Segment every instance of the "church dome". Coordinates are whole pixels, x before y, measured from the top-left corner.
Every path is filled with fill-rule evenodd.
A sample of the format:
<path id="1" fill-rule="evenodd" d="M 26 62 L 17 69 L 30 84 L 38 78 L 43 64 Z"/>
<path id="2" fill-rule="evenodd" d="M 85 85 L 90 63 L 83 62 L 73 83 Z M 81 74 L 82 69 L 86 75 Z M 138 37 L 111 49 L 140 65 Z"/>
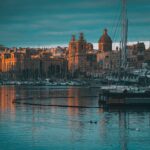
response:
<path id="1" fill-rule="evenodd" d="M 112 41 L 110 37 L 107 33 L 107 29 L 104 29 L 104 32 L 99 41 L 99 43 L 112 43 Z"/>

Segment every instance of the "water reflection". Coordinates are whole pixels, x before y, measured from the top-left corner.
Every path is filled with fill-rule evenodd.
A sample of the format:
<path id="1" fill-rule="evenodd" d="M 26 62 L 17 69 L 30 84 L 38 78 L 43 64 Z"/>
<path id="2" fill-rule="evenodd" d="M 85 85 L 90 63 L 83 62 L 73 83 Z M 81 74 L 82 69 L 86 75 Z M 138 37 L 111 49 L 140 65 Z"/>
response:
<path id="1" fill-rule="evenodd" d="M 35 150 L 46 149 L 93 149 L 107 149 L 114 150 L 119 149 L 123 150 L 132 149 L 150 149 L 149 139 L 150 139 L 150 117 L 150 112 L 147 110 L 138 112 L 132 108 L 131 110 L 113 109 L 106 110 L 102 109 L 90 108 L 66 108 L 43 106 L 26 105 L 22 105 L 12 104 L 12 100 L 17 97 L 35 97 L 35 99 L 26 99 L 25 101 L 36 103 L 53 104 L 60 104 L 74 106 L 98 106 L 98 97 L 87 97 L 98 94 L 98 90 L 72 88 L 68 89 L 51 89 L 47 87 L 24 87 L 4 86 L 0 86 L 0 146 L 2 149 L 9 150 L 13 146 L 15 150 L 20 149 L 31 149 Z M 54 98 L 54 96 L 61 96 L 64 98 Z M 98 122 L 96 123 L 90 123 L 90 120 Z M 37 97 L 46 97 L 42 99 Z M 12 115 L 14 119 L 11 119 Z M 5 141 L 7 141 L 8 145 Z"/>
<path id="2" fill-rule="evenodd" d="M 79 100 L 77 96 L 78 94 L 79 96 L 79 90 L 75 92 L 77 93 L 75 93 L 73 89 L 69 88 L 71 89 L 68 89 L 67 93 L 68 97 L 67 99 L 67 103 L 69 106 L 79 106 Z M 78 114 L 79 109 L 77 108 L 71 109 L 73 108 L 69 107 L 68 110 L 69 115 L 72 115 L 70 116 Z M 76 97 L 74 99 L 74 101 L 72 97 Z"/>
<path id="3" fill-rule="evenodd" d="M 16 96 L 16 92 L 14 87 L 7 87 L 3 86 L 1 87 L 0 88 L 0 111 L 3 112 L 9 110 L 14 113 L 15 111 L 15 107 L 12 102 L 14 98 L 15 100 Z"/>
<path id="4" fill-rule="evenodd" d="M 128 142 L 127 135 L 126 131 L 127 133 L 127 123 L 126 114 L 127 116 L 126 112 L 119 112 L 119 127 L 120 131 L 119 132 L 120 136 L 120 140 L 121 150 L 127 150 L 128 149 L 127 146 L 128 148 L 127 144 Z"/>

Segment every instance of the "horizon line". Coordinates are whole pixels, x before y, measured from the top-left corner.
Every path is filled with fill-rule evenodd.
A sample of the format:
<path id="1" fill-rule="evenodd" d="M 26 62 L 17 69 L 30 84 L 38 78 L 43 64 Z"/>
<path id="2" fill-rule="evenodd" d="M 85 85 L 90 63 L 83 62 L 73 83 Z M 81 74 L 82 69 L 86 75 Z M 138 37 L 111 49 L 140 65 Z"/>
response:
<path id="1" fill-rule="evenodd" d="M 46 45 L 42 44 L 44 45 L 40 44 L 42 45 L 36 45 L 38 46 L 34 45 L 26 46 L 21 45 L 15 46 L 9 46 L 11 47 L 4 46 L 6 48 L 51 48 L 64 47 L 68 47 L 68 44 L 64 44 L 64 43 L 59 44 L 55 43 L 57 44 L 52 44 Z M 145 44 L 145 48 L 147 49 L 150 48 L 150 41 L 129 41 L 128 40 L 127 45 L 131 45 L 139 43 L 144 43 Z M 119 45 L 121 44 L 118 42 L 112 42 L 112 46 L 113 48 L 111 49 L 115 50 L 113 49 L 117 47 L 121 47 Z M 97 43 L 93 42 L 86 42 L 88 43 L 92 43 L 93 45 L 93 49 L 97 50 L 98 48 L 98 41 Z M 1 45 L 3 46 L 3 44 Z"/>

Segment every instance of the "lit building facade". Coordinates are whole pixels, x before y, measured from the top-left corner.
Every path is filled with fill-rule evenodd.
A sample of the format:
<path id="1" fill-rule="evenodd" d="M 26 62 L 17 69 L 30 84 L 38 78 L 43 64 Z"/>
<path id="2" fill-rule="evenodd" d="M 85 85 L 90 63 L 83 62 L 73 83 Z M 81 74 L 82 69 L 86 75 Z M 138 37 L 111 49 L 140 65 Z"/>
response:
<path id="1" fill-rule="evenodd" d="M 111 63 L 110 65 L 111 61 L 112 45 L 112 41 L 109 35 L 108 36 L 108 32 L 107 29 L 104 29 L 103 34 L 100 38 L 98 42 L 98 48 L 97 57 L 97 61 L 101 67 L 101 69 L 106 70 L 110 69 L 111 65 Z"/>
<path id="2" fill-rule="evenodd" d="M 86 70 L 86 59 L 87 45 L 86 40 L 84 38 L 83 32 L 82 34 L 81 32 L 78 40 L 76 40 L 74 35 L 73 35 L 71 40 L 69 44 L 68 53 L 68 68 L 71 74 L 72 73 L 73 73 L 77 71 L 81 73 L 84 73 Z"/>
<path id="3" fill-rule="evenodd" d="M 1 79 L 20 79 L 24 80 L 29 79 L 55 78 L 67 78 L 68 76 L 76 74 L 81 75 L 97 77 L 106 72 L 112 70 L 110 71 L 118 70 L 120 66 L 120 49 L 112 50 L 112 40 L 108 33 L 107 29 L 104 29 L 103 33 L 98 42 L 98 50 L 93 49 L 93 44 L 86 41 L 82 32 L 77 40 L 74 35 L 73 35 L 69 43 L 69 46 L 64 48 L 60 47 L 52 48 L 46 48 L 42 49 L 38 48 L 37 49 L 31 48 L 22 48 L 16 49 L 18 48 L 10 49 L 0 49 L 0 75 Z M 150 49 L 146 50 L 144 43 L 139 43 L 127 46 L 128 52 L 127 60 L 128 62 L 128 68 L 134 68 L 136 69 L 141 68 L 144 62 L 150 62 Z"/>
<path id="4" fill-rule="evenodd" d="M 112 51 L 112 41 L 110 37 L 107 32 L 108 32 L 107 29 L 104 29 L 103 34 L 100 38 L 98 42 L 98 50 L 102 52 L 108 52 Z"/>
<path id="5" fill-rule="evenodd" d="M 51 54 L 51 53 L 43 51 L 40 50 L 40 51 L 35 50 L 35 51 L 29 49 L 25 51 L 19 51 L 21 50 L 16 51 L 12 51 L 8 50 L 0 52 L 0 76 L 2 80 L 12 80 L 19 79 L 23 80 L 30 79 L 50 78 L 63 78 L 67 76 L 67 59 L 66 59 L 63 57 L 53 57 Z"/>

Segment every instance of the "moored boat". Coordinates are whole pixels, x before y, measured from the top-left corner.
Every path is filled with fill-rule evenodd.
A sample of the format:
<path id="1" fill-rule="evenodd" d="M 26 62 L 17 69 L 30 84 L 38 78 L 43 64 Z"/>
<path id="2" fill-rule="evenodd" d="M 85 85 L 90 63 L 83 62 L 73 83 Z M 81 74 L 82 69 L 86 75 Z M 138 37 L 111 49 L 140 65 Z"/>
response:
<path id="1" fill-rule="evenodd" d="M 135 106 L 150 105 L 150 88 L 148 87 L 137 87 L 129 86 L 131 87 L 123 86 L 116 86 L 116 87 L 108 89 L 104 88 L 101 89 L 99 96 L 99 105 L 102 106 L 128 106 L 130 105 Z"/>

